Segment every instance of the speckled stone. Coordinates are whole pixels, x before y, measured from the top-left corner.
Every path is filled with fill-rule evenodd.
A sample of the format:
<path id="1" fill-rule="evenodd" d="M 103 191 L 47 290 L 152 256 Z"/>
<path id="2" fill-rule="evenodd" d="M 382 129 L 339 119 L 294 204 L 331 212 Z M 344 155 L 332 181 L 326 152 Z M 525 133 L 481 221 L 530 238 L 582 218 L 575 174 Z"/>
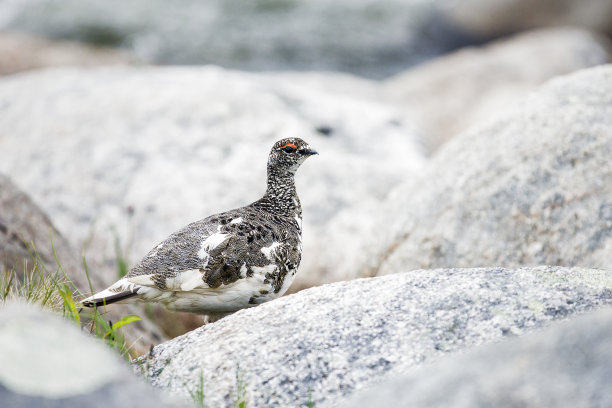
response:
<path id="1" fill-rule="evenodd" d="M 551 80 L 510 112 L 459 135 L 438 151 L 427 170 L 405 183 L 390 194 L 372 235 L 376 234 L 361 259 L 369 266 L 363 274 L 375 275 L 386 274 L 408 269 L 450 267 L 542 265 L 547 264 L 612 269 L 612 131 L 612 65 L 603 65 Z"/>
<path id="2" fill-rule="evenodd" d="M 74 408 L 81 407 L 160 407 L 175 406 L 173 401 L 166 403 L 160 394 L 151 389 L 142 381 L 134 377 L 126 365 L 105 346 L 80 332 L 77 326 L 47 312 L 43 312 L 30 305 L 12 303 L 0 306 L 0 391 L 0 400 L 3 408 L 50 407 Z"/>
<path id="3" fill-rule="evenodd" d="M 238 382 L 244 384 L 248 406 L 263 407 L 305 406 L 310 399 L 318 406 L 333 406 L 355 390 L 378 381 L 386 375 L 406 372 L 409 368 L 441 358 L 448 353 L 522 333 L 612 301 L 612 273 L 605 271 L 558 267 L 516 268 L 421 270 L 327 285 L 306 290 L 248 310 L 244 310 L 153 348 L 152 356 L 141 360 L 140 367 L 154 386 L 187 397 L 203 375 L 207 403 L 217 407 L 230 406 L 237 395 Z"/>
<path id="4" fill-rule="evenodd" d="M 607 309 L 594 312 L 512 340 L 472 350 L 468 353 L 454 355 L 435 364 L 415 370 L 404 377 L 380 384 L 350 399 L 343 407 L 375 408 L 380 407 L 432 408 L 441 407 L 469 408 L 474 407 L 497 407 L 501 408 L 522 407 L 528 408 L 547 407 L 569 408 L 582 407 L 612 407 L 612 390 L 608 385 L 612 376 L 612 309 Z"/>

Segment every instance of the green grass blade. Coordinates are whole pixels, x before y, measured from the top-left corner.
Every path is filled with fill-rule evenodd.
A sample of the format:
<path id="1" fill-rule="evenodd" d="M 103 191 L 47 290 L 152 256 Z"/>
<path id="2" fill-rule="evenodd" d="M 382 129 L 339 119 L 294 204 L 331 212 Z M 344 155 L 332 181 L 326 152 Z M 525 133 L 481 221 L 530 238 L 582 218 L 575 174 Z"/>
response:
<path id="1" fill-rule="evenodd" d="M 133 315 L 127 315 L 123 317 L 118 321 L 113 324 L 104 336 L 105 338 L 116 332 L 116 330 L 130 323 L 142 320 L 139 316 Z"/>
<path id="2" fill-rule="evenodd" d="M 80 325 L 81 322 L 79 313 L 73 298 L 72 292 L 70 290 L 67 284 L 62 284 L 64 285 L 58 286 L 58 291 L 64 302 L 64 306 L 68 313 L 70 317 Z"/>
<path id="3" fill-rule="evenodd" d="M 125 325 L 134 322 L 143 320 L 138 316 L 134 315 L 127 315 L 123 317 L 118 321 L 112 325 L 112 329 L 115 330 Z"/>

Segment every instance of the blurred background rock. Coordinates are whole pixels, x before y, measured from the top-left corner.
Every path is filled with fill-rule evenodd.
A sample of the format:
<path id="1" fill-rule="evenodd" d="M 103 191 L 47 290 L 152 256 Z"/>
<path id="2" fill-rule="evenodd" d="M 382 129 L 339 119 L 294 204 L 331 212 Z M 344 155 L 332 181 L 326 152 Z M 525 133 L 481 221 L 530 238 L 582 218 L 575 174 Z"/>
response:
<path id="1" fill-rule="evenodd" d="M 348 72 L 367 77 L 380 78 L 399 72 L 414 64 L 463 46 L 481 44 L 497 38 L 529 29 L 549 26 L 572 25 L 612 34 L 612 4 L 606 0 L 544 0 L 536 2 L 525 0 L 388 0 L 384 1 L 368 0 L 331 1 L 327 0 L 214 0 L 203 2 L 192 0 L 167 1 L 155 0 L 104 1 L 99 0 L 3 0 L 0 4 L 0 28 L 25 32 L 47 38 L 77 41 L 129 51 L 144 61 L 159 64 L 212 64 L 244 70 L 324 70 Z"/>

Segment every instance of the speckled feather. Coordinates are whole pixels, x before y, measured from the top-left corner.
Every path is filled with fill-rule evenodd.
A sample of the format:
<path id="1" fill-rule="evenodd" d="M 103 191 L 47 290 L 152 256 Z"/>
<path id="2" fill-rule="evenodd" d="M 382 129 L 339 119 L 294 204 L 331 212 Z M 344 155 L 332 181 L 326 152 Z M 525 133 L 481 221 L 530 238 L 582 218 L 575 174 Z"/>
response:
<path id="1" fill-rule="evenodd" d="M 275 143 L 269 155 L 267 189 L 264 196 L 250 205 L 211 216 L 190 224 L 174 233 L 148 253 L 125 277 L 106 289 L 84 300 L 85 307 L 107 303 L 138 300 L 163 302 L 169 309 L 208 314 L 225 314 L 279 297 L 286 291 L 293 280 L 301 259 L 301 205 L 295 188 L 294 177 L 296 171 L 305 159 L 316 152 L 299 138 L 286 138 Z"/>
<path id="2" fill-rule="evenodd" d="M 256 202 L 248 206 L 209 217 L 191 224 L 173 234 L 154 249 L 136 266 L 128 273 L 127 278 L 143 275 L 153 274 L 157 286 L 161 289 L 166 289 L 168 280 L 174 278 L 182 271 L 197 269 L 203 269 L 203 280 L 209 287 L 216 288 L 223 284 L 228 284 L 238 279 L 253 275 L 253 267 L 264 267 L 272 262 L 260 249 L 272 246 L 275 242 L 280 243 L 273 252 L 275 263 L 281 266 L 293 266 L 289 269 L 296 269 L 299 264 L 301 255 L 300 240 L 301 231 L 296 218 L 280 214 L 274 215 L 260 211 Z M 202 257 L 202 245 L 207 239 L 217 234 L 225 234 L 223 241 L 209 251 L 205 251 L 206 255 Z M 240 270 L 244 264 L 247 271 L 241 276 Z M 274 292 L 280 291 L 280 286 L 276 285 Z M 281 276 L 285 271 L 277 271 Z"/>

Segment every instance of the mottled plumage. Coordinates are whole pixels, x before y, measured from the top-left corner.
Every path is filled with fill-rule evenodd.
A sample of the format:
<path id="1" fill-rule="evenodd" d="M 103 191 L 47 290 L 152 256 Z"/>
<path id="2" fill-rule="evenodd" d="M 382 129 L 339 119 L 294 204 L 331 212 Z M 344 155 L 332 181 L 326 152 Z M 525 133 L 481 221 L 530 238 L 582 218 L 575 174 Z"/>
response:
<path id="1" fill-rule="evenodd" d="M 267 188 L 265 195 L 259 200 L 247 206 L 214 215 L 190 224 L 173 234 L 148 253 L 127 275 L 108 288 L 84 300 L 83 304 L 90 307 L 117 302 L 137 300 L 163 302 L 169 309 L 207 314 L 225 314 L 277 298 L 287 290 L 293 280 L 300 262 L 302 249 L 301 238 L 301 205 L 295 189 L 294 178 L 295 172 L 306 158 L 316 153 L 300 138 L 288 138 L 276 142 L 269 154 Z"/>

